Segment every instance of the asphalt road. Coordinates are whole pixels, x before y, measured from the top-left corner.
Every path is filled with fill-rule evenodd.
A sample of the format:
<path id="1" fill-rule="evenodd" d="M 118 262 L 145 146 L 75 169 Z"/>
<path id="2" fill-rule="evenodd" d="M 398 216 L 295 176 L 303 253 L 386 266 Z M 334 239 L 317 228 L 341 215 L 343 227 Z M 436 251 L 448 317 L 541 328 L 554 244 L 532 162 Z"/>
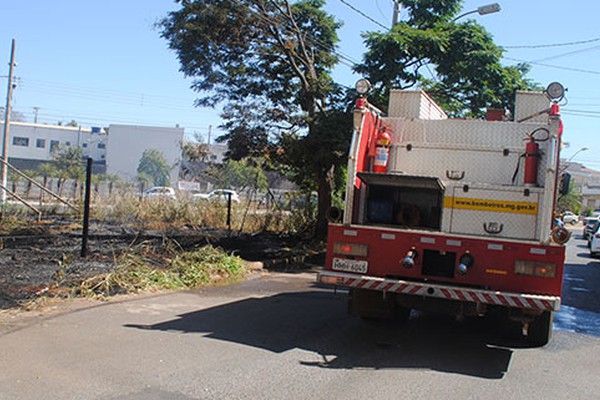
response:
<path id="1" fill-rule="evenodd" d="M 591 258 L 586 242 L 582 237 L 583 226 L 579 224 L 575 226 L 568 226 L 573 234 L 567 245 L 567 254 L 563 286 L 563 299 L 560 312 L 555 315 L 555 328 L 572 332 L 589 334 L 600 337 L 600 259 Z"/>
<path id="2" fill-rule="evenodd" d="M 600 341 L 598 330 L 600 262 L 589 258 L 578 229 L 568 248 L 564 307 L 557 317 L 557 328 L 550 344 L 543 348 L 531 348 L 501 340 L 494 325 L 479 319 L 457 322 L 448 318 L 414 313 L 406 325 L 365 322 L 347 315 L 344 296 L 315 286 L 313 273 L 260 275 L 237 285 L 138 298 L 81 308 L 69 312 L 0 327 L 0 399 L 176 399 L 454 399 L 597 399 L 600 392 Z"/>

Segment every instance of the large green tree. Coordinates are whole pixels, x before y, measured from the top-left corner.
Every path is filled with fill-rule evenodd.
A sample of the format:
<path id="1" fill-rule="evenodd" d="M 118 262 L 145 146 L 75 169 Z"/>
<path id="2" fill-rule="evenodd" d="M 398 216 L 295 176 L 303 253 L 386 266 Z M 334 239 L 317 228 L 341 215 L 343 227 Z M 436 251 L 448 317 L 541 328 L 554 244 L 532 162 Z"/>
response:
<path id="1" fill-rule="evenodd" d="M 228 133 L 223 138 L 229 142 L 229 157 L 234 159 L 274 152 L 293 152 L 291 145 L 283 148 L 281 138 L 296 138 L 321 137 L 317 125 L 329 116 L 331 95 L 336 89 L 330 76 L 331 69 L 338 61 L 334 49 L 338 40 L 336 32 L 340 25 L 322 9 L 325 0 L 190 0 L 180 1 L 181 9 L 170 13 L 161 23 L 162 35 L 177 54 L 183 74 L 194 79 L 192 87 L 202 95 L 196 102 L 198 106 L 214 106 L 225 101 L 223 118 L 227 121 L 224 126 Z M 329 172 L 335 165 L 314 169 L 313 181 L 319 186 L 319 193 L 331 193 L 333 181 Z M 323 238 L 326 231 L 326 215 L 331 195 L 319 197 L 317 235 Z M 330 135 L 346 135 L 336 128 L 329 131 Z M 289 165 L 294 169 L 299 170 L 304 165 Z M 299 158 L 286 157 L 291 163 Z"/>
<path id="2" fill-rule="evenodd" d="M 528 65 L 502 66 L 501 61 L 503 50 L 493 42 L 493 38 L 484 27 L 471 20 L 455 20 L 462 4 L 462 0 L 435 1 L 431 0 L 403 0 L 402 5 L 406 18 L 387 32 L 372 32 L 364 35 L 367 51 L 362 64 L 357 67 L 356 71 L 365 75 L 372 81 L 376 90 L 373 100 L 384 109 L 390 88 L 410 88 L 418 85 L 425 90 L 446 110 L 453 116 L 464 117 L 482 117 L 488 107 L 512 109 L 514 104 L 514 94 L 516 90 L 536 87 L 525 76 L 529 69 Z"/>
<path id="3" fill-rule="evenodd" d="M 156 186 L 168 186 L 170 181 L 170 172 L 171 168 L 167 163 L 162 153 L 155 149 L 146 149 L 143 153 L 138 165 L 137 172 L 141 180 L 151 183 Z"/>

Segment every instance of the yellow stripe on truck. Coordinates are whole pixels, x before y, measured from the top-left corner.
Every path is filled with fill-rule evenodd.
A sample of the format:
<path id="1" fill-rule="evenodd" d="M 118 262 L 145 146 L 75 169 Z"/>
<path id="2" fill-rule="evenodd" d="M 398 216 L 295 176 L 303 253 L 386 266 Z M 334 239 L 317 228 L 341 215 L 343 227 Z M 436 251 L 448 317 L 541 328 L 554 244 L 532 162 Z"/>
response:
<path id="1" fill-rule="evenodd" d="M 462 198 L 444 197 L 444 207 L 446 208 L 468 210 L 507 213 L 511 213 L 533 215 L 537 215 L 538 211 L 538 204 L 535 202 L 528 202 L 508 201 L 488 199 L 466 198 Z"/>

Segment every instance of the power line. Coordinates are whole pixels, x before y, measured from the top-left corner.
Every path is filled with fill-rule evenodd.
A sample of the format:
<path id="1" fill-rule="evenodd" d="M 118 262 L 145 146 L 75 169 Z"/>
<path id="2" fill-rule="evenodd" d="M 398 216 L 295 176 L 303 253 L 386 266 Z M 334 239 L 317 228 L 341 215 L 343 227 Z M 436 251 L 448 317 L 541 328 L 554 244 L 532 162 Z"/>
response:
<path id="1" fill-rule="evenodd" d="M 345 1 L 346 0 L 340 0 L 340 2 L 348 7 L 363 17 L 370 21 L 386 30 L 386 32 L 390 28 L 386 26 L 381 23 L 368 15 L 359 9 Z"/>
<path id="2" fill-rule="evenodd" d="M 600 115 L 600 111 L 586 110 L 578 110 L 568 109 L 564 109 L 564 111 L 566 111 L 576 113 L 583 113 L 596 114 Z"/>
<path id="3" fill-rule="evenodd" d="M 591 114 L 575 112 L 564 110 L 566 111 L 561 111 L 562 114 L 567 115 L 575 116 L 580 117 L 584 117 L 593 118 L 597 119 L 600 118 L 600 115 L 595 114 Z"/>
<path id="4" fill-rule="evenodd" d="M 533 62 L 521 59 L 519 59 L 508 57 L 503 57 L 507 60 L 508 60 L 527 63 L 534 65 L 540 66 L 557 69 L 570 71 L 575 72 L 586 73 L 596 75 L 600 75 L 600 71 L 587 70 L 575 68 L 565 67 L 558 66 L 549 64 L 541 63 L 533 61 Z"/>
<path id="5" fill-rule="evenodd" d="M 591 43 L 600 41 L 600 38 L 594 38 L 592 39 L 584 40 L 572 42 L 556 43 L 550 44 L 528 45 L 520 45 L 502 46 L 503 48 L 508 49 L 532 49 L 541 48 L 560 47 L 578 45 Z"/>
<path id="6" fill-rule="evenodd" d="M 163 126 L 170 126 L 179 125 L 183 128 L 188 129 L 207 129 L 209 125 L 203 126 L 196 126 L 188 125 L 183 122 L 153 120 L 152 121 L 128 118 L 120 118 L 113 115 L 109 116 L 91 115 L 74 114 L 70 112 L 66 113 L 62 113 L 62 110 L 50 110 L 55 112 L 45 113 L 39 113 L 39 120 L 55 125 L 57 121 L 72 119 L 76 121 L 80 124 L 95 126 L 105 124 L 127 124 L 147 126 L 147 125 L 152 124 Z M 31 116 L 31 111 L 26 113 L 22 113 L 26 116 Z"/>
<path id="7" fill-rule="evenodd" d="M 599 45 L 588 48 L 572 51 L 548 57 L 542 59 L 538 59 L 531 62 L 539 62 L 546 61 L 571 55 L 585 52 L 599 49 L 600 45 Z"/>
<path id="8" fill-rule="evenodd" d="M 379 2 L 379 0 L 376 0 L 376 6 L 380 14 L 383 18 L 387 18 L 388 16 L 385 14 L 384 13 L 381 8 Z"/>

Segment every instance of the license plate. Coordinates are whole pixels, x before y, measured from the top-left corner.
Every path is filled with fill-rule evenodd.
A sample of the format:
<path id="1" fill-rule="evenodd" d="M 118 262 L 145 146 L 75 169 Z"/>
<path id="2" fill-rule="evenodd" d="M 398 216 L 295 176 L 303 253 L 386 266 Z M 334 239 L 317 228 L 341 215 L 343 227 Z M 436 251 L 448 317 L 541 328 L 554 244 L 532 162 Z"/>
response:
<path id="1" fill-rule="evenodd" d="M 368 269 L 368 262 L 361 260 L 353 260 L 337 258 L 334 258 L 333 261 L 332 269 L 336 271 L 340 271 L 356 273 L 366 273 Z"/>

